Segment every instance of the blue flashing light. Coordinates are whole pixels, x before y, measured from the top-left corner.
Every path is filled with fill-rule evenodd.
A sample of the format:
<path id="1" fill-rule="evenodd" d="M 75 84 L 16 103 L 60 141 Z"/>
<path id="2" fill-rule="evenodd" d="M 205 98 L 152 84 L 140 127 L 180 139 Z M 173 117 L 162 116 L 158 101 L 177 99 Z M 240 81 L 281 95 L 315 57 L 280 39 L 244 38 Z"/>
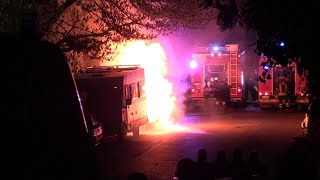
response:
<path id="1" fill-rule="evenodd" d="M 264 66 L 264 69 L 267 70 L 270 68 L 268 66 Z"/>
<path id="2" fill-rule="evenodd" d="M 284 46 L 284 42 L 281 42 L 280 45 L 282 48 Z"/>
<path id="3" fill-rule="evenodd" d="M 216 46 L 214 47 L 213 48 L 214 51 L 218 51 L 219 49 L 220 48 Z"/>

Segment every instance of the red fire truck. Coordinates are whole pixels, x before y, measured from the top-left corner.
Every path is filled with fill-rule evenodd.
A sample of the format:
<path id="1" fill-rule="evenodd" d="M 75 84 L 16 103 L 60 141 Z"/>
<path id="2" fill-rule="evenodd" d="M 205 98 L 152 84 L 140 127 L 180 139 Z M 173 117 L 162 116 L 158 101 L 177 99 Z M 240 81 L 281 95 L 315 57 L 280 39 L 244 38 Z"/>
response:
<path id="1" fill-rule="evenodd" d="M 189 96 L 192 105 L 197 105 L 198 102 L 202 102 L 211 99 L 217 99 L 219 95 L 215 92 L 218 89 L 222 90 L 228 97 L 229 102 L 242 103 L 244 99 L 243 94 L 244 87 L 243 82 L 243 73 L 241 64 L 244 59 L 244 51 L 241 53 L 239 49 L 238 44 L 228 44 L 222 47 L 212 45 L 201 47 L 197 47 L 196 51 L 192 55 L 192 59 L 189 65 L 191 69 L 190 82 L 190 87 L 191 91 Z"/>
<path id="2" fill-rule="evenodd" d="M 309 102 L 308 99 L 309 94 L 307 92 L 307 85 L 306 87 L 307 81 L 303 76 L 299 76 L 297 71 L 297 67 L 295 63 L 292 63 L 285 67 L 278 65 L 273 65 L 273 67 L 269 67 L 269 63 L 267 61 L 267 57 L 261 56 L 259 65 L 259 76 L 264 72 L 268 75 L 269 74 L 270 79 L 268 79 L 264 82 L 258 81 L 259 102 L 261 109 L 277 108 L 288 107 L 307 107 Z"/>

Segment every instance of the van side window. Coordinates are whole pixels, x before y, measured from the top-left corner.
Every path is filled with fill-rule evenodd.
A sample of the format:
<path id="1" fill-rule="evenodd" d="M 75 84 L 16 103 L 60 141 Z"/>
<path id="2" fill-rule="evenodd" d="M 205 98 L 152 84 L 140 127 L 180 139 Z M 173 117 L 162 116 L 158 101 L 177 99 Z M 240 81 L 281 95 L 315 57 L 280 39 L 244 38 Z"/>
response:
<path id="1" fill-rule="evenodd" d="M 139 90 L 140 96 L 144 96 L 145 94 L 145 86 L 144 81 L 140 81 L 142 82 L 139 82 Z"/>
<path id="2" fill-rule="evenodd" d="M 131 99 L 131 85 L 125 85 L 125 95 L 126 99 Z"/>
<path id="3" fill-rule="evenodd" d="M 130 83 L 131 91 L 132 98 L 137 98 L 138 97 L 137 88 L 137 84 L 136 83 L 132 83 L 131 85 Z"/>

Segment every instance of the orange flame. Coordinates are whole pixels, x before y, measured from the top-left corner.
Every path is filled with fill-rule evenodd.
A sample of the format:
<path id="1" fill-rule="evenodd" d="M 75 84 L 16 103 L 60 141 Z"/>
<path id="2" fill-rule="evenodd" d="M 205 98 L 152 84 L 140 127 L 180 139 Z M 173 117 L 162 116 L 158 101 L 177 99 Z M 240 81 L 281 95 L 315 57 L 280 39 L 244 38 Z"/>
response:
<path id="1" fill-rule="evenodd" d="M 120 48 L 119 53 L 112 64 L 117 63 L 121 65 L 140 65 L 144 68 L 145 72 L 145 89 L 147 101 L 147 113 L 150 124 L 151 123 L 157 128 L 168 131 L 175 130 L 179 130 L 183 129 L 179 126 L 174 124 L 173 121 L 172 114 L 175 107 L 176 98 L 173 93 L 172 84 L 166 77 L 167 73 L 167 59 L 165 53 L 163 49 L 159 43 L 146 44 L 146 42 L 142 41 L 135 41 L 131 42 L 128 42 Z"/>

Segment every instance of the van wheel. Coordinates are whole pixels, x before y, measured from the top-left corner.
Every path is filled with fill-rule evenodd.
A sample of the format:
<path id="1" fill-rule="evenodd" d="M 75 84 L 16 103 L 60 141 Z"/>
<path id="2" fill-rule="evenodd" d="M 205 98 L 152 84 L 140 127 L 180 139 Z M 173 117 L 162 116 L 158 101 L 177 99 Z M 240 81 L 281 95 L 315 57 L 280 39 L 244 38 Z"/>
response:
<path id="1" fill-rule="evenodd" d="M 133 136 L 137 136 L 135 137 L 139 136 L 139 132 L 140 134 L 139 130 L 140 132 L 139 127 L 138 127 L 136 128 L 135 128 L 132 130 L 133 134 Z"/>
<path id="2" fill-rule="evenodd" d="M 121 141 L 125 139 L 123 138 L 127 135 L 127 131 L 126 127 L 122 127 L 121 130 L 117 135 L 118 140 Z"/>
<path id="3" fill-rule="evenodd" d="M 120 134 L 117 134 L 117 140 L 121 142 L 124 140 L 124 135 L 122 133 L 118 133 Z"/>

